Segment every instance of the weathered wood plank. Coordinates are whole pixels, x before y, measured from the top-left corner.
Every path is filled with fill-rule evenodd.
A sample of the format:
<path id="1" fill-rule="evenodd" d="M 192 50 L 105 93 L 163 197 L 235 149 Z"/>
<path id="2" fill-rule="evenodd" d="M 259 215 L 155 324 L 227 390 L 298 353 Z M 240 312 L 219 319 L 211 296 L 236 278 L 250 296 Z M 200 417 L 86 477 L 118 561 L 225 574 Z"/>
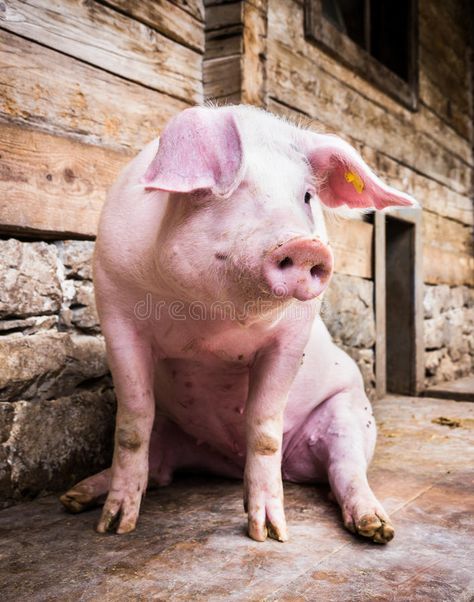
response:
<path id="1" fill-rule="evenodd" d="M 122 79 L 70 57 L 0 29 L 0 114 L 7 119 L 25 123 L 49 132 L 66 133 L 93 143 L 113 147 L 123 147 L 138 150 L 159 134 L 166 122 L 177 112 L 189 106 L 185 102 Z"/>
<path id="2" fill-rule="evenodd" d="M 108 188 L 114 180 L 119 170 L 130 158 L 129 154 L 84 144 L 74 140 L 54 136 L 44 133 L 0 122 L 0 232 L 39 233 L 48 236 L 95 237 L 100 210 Z"/>
<path id="3" fill-rule="evenodd" d="M 464 254 L 454 253 L 447 251 L 435 246 L 425 244 L 423 248 L 423 264 L 424 282 L 431 284 L 448 284 L 452 286 L 459 285 L 465 285 L 474 286 L 474 257 Z"/>
<path id="4" fill-rule="evenodd" d="M 472 201 L 469 196 L 459 194 L 439 182 L 424 176 L 418 173 L 409 167 L 389 157 L 366 146 L 362 145 L 359 149 L 365 159 L 375 170 L 379 175 L 392 185 L 413 195 L 425 209 L 450 219 L 472 227 L 474 223 L 474 214 Z"/>
<path id="5" fill-rule="evenodd" d="M 447 9 L 446 2 L 430 2 L 422 1 L 420 8 L 419 30 L 420 42 L 420 68 L 442 92 L 464 112 L 471 113 L 468 80 L 470 70 L 469 65 L 470 58 L 469 51 L 469 30 L 466 25 L 469 20 L 467 12 L 460 21 L 454 21 Z"/>
<path id="6" fill-rule="evenodd" d="M 237 0 L 233 2 L 214 5 L 206 7 L 206 31 L 218 29 L 232 25 L 242 24 L 242 7 L 243 3 L 241 0 Z"/>
<path id="7" fill-rule="evenodd" d="M 135 19 L 147 25 L 179 43 L 192 48 L 200 53 L 204 53 L 204 28 L 202 23 L 185 11 L 175 5 L 168 0 L 102 0 L 102 2 L 129 15 Z"/>
<path id="8" fill-rule="evenodd" d="M 202 98 L 201 68 L 202 58 L 199 53 L 181 45 L 144 25 L 96 2 L 77 2 L 73 0 L 64 0 L 59 4 L 51 0 L 5 0 L 0 11 L 0 27 L 126 78 L 189 102 L 200 102 Z"/>
<path id="9" fill-rule="evenodd" d="M 333 81 L 332 89 L 345 90 L 344 104 L 357 103 L 357 107 L 370 126 L 373 111 L 384 114 L 390 128 L 389 137 L 384 150 L 399 147 L 398 141 L 420 132 L 427 138 L 433 141 L 433 145 L 441 147 L 449 153 L 457 154 L 465 162 L 472 165 L 472 157 L 469 139 L 462 139 L 443 121 L 423 106 L 416 114 L 409 111 L 340 63 L 326 54 L 319 48 L 306 41 L 303 34 L 303 10 L 295 1 L 271 0 L 268 13 L 269 25 L 269 47 L 268 58 L 269 66 L 279 61 L 273 55 L 275 45 L 287 55 L 283 67 L 289 74 L 283 73 L 280 77 L 286 76 L 294 82 L 293 93 L 295 97 L 299 96 L 300 88 L 304 83 L 309 88 L 308 93 L 312 95 L 313 115 L 321 119 L 316 113 L 319 108 L 314 98 L 321 91 L 327 91 L 327 81 Z M 351 123 L 350 115 L 344 121 L 356 132 L 362 130 L 366 139 L 373 135 L 372 128 L 366 132 L 367 126 L 362 122 L 361 129 L 357 123 Z M 308 107 L 298 105 L 298 109 L 308 112 Z M 374 123 L 377 129 L 386 124 Z M 337 113 L 337 105 L 332 112 Z M 287 84 L 291 87 L 291 81 Z M 345 112 L 345 106 L 341 110 Z"/>
<path id="10" fill-rule="evenodd" d="M 362 221 L 345 219 L 329 214 L 326 218 L 326 222 L 330 244 L 334 252 L 335 262 L 335 271 L 339 273 L 357 276 L 369 279 L 373 278 L 372 258 L 373 236 L 374 229 L 373 225 Z"/>
<path id="11" fill-rule="evenodd" d="M 205 19 L 205 13 L 204 4 L 203 0 L 169 0 L 174 4 L 190 14 L 203 23 Z"/>
<path id="12" fill-rule="evenodd" d="M 423 217 L 423 238 L 425 244 L 445 250 L 453 253 L 473 255 L 474 247 L 473 230 L 471 226 L 464 225 L 452 220 L 443 217 L 429 211 L 425 211 Z"/>
<path id="13" fill-rule="evenodd" d="M 205 96 L 206 99 L 220 98 L 227 97 L 231 95 L 239 94 L 240 98 L 241 85 L 240 56 L 233 56 L 208 60 L 205 60 L 203 66 L 203 80 Z"/>
<path id="14" fill-rule="evenodd" d="M 242 51 L 242 26 L 232 26 L 232 33 L 222 33 L 222 30 L 215 30 L 206 34 L 206 41 L 205 60 L 209 60 L 215 58 L 224 58 L 224 57 L 240 55 Z"/>
<path id="15" fill-rule="evenodd" d="M 261 2 L 262 6 L 259 10 L 251 4 L 245 2 L 243 8 L 243 20 L 244 24 L 243 33 L 242 76 L 242 102 L 248 104 L 256 105 L 262 107 L 266 105 L 266 64 L 267 48 L 266 44 L 267 36 L 267 12 L 265 4 Z"/>
<path id="16" fill-rule="evenodd" d="M 339 82 L 327 74 L 306 57 L 295 54 L 290 47 L 285 46 L 278 41 L 268 39 L 267 83 L 268 93 L 283 102 L 319 119 L 340 133 L 353 137 L 387 154 L 444 183 L 461 194 L 467 194 L 470 189 L 470 175 L 465 162 L 447 149 L 441 147 L 431 138 L 418 132 L 408 121 L 402 121 L 398 119 L 381 106 L 366 101 L 368 100 L 351 88 L 341 86 Z"/>
<path id="17" fill-rule="evenodd" d="M 437 116 L 460 136 L 465 140 L 469 141 L 473 131 L 472 122 L 468 114 L 461 111 L 453 101 L 441 90 L 432 82 L 424 71 L 420 71 L 419 76 L 419 94 L 421 106 L 420 108 L 427 107 Z"/>

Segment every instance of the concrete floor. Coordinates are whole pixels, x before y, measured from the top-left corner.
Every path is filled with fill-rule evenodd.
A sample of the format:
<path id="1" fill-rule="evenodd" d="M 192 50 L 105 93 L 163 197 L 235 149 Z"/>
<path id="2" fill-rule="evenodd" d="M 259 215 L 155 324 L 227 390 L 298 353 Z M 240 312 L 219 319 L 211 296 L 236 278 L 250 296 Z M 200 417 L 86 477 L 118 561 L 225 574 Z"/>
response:
<path id="1" fill-rule="evenodd" d="M 129 536 L 99 536 L 92 530 L 100 510 L 73 516 L 65 513 L 53 495 L 0 512 L 0 597 L 2 601 L 133 601 L 164 600 L 327 601 L 469 601 L 474 597 L 474 498 L 473 494 L 474 436 L 474 404 L 436 399 L 388 397 L 375 406 L 379 427 L 378 450 L 369 474 L 373 488 L 391 514 L 396 528 L 396 538 L 385 547 L 355 538 L 342 527 L 337 507 L 327 499 L 327 488 L 288 485 L 284 486 L 291 541 L 284 544 L 271 540 L 264 543 L 253 542 L 245 535 L 240 483 L 200 477 L 183 477 L 171 486 L 146 495 L 138 529 Z"/>

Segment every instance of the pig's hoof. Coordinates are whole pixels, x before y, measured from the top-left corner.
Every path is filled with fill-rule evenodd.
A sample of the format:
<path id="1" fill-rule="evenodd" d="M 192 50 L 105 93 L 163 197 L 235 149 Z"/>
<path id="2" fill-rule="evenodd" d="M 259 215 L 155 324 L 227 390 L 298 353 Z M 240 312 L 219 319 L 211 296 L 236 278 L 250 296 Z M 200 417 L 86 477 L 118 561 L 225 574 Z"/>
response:
<path id="1" fill-rule="evenodd" d="M 91 496 L 90 492 L 79 490 L 74 488 L 63 494 L 59 499 L 63 506 L 71 513 L 78 513 L 98 505 L 99 501 L 96 497 Z"/>
<path id="2" fill-rule="evenodd" d="M 135 495 L 125 495 L 123 499 L 113 498 L 108 498 L 104 506 L 101 517 L 95 530 L 99 533 L 115 532 L 118 534 L 124 534 L 132 532 L 135 529 L 138 517 L 141 499 L 141 495 L 138 490 Z"/>
<path id="3" fill-rule="evenodd" d="M 256 505 L 250 504 L 249 508 L 247 504 L 244 504 L 246 512 L 248 512 L 248 536 L 256 541 L 262 542 L 266 540 L 267 536 L 278 541 L 283 542 L 288 541 L 288 536 L 286 522 L 283 507 L 281 502 L 269 504 L 267 508 L 264 502 Z"/>
<path id="4" fill-rule="evenodd" d="M 370 514 L 365 514 L 356 520 L 352 520 L 351 524 L 346 524 L 346 527 L 353 532 L 355 532 L 364 537 L 370 538 L 375 543 L 385 544 L 392 540 L 394 536 L 394 529 L 390 521 L 387 517 L 380 516 L 375 513 L 368 513 Z"/>

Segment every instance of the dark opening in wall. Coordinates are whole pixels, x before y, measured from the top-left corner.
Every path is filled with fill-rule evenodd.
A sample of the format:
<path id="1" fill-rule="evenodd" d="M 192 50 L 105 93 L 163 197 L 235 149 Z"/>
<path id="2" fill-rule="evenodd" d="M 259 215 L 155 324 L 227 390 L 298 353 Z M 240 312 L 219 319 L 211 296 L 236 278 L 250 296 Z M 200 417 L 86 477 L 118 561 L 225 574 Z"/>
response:
<path id="1" fill-rule="evenodd" d="M 386 304 L 386 366 L 387 390 L 392 393 L 407 394 L 416 394 L 416 344 L 415 321 L 415 275 L 414 271 L 415 243 L 415 224 L 388 216 L 386 220 L 385 252 Z"/>
<path id="2" fill-rule="evenodd" d="M 411 46 L 410 38 L 412 11 L 412 0 L 322 0 L 323 16 L 334 24 L 339 30 L 350 38 L 359 46 L 405 81 L 409 81 L 409 73 Z"/>
<path id="3" fill-rule="evenodd" d="M 418 9 L 417 0 L 305 0 L 305 33 L 307 38 L 313 41 L 381 89 L 411 109 L 416 111 L 418 104 Z"/>

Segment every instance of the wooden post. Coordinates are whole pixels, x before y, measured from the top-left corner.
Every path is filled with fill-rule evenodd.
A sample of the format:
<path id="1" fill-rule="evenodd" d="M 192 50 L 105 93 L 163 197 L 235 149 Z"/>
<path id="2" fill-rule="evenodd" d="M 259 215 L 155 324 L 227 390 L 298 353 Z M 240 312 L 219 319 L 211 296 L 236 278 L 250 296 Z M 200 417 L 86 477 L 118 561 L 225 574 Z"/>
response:
<path id="1" fill-rule="evenodd" d="M 376 394 L 378 398 L 384 397 L 387 391 L 386 382 L 386 281 L 385 277 L 386 251 L 385 249 L 386 243 L 385 235 L 386 231 L 385 214 L 376 211 L 375 216 L 374 239 L 374 274 L 375 296 L 375 321 L 376 329 L 375 364 Z"/>

